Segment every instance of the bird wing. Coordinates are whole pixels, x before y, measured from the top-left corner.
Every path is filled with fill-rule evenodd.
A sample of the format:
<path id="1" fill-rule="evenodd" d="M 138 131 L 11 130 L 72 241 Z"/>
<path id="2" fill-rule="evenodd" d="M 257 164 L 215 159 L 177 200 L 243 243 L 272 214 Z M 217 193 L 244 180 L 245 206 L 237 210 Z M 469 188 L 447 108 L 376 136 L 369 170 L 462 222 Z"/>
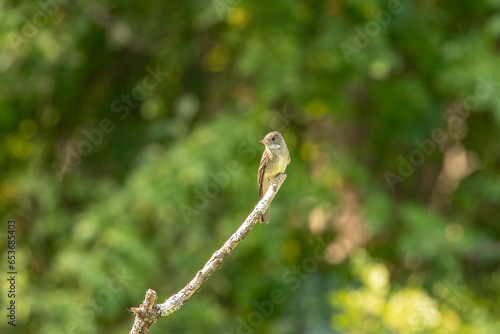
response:
<path id="1" fill-rule="evenodd" d="M 272 154 L 269 150 L 265 149 L 263 154 L 259 165 L 257 179 L 259 187 L 259 198 L 262 198 L 264 194 L 263 193 L 263 183 L 266 182 L 264 179 L 265 170 L 269 160 L 272 156 Z"/>

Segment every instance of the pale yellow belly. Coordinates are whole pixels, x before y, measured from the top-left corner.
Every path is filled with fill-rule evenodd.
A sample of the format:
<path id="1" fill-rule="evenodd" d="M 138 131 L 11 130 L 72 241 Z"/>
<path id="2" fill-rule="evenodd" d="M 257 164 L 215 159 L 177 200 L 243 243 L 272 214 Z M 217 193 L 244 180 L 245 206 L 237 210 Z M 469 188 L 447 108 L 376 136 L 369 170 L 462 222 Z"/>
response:
<path id="1" fill-rule="evenodd" d="M 286 168 L 288 163 L 288 156 L 283 156 L 276 154 L 273 155 L 272 163 L 268 164 L 268 167 L 265 173 L 268 178 L 272 181 L 274 181 L 274 180 L 279 173 L 285 173 Z"/>

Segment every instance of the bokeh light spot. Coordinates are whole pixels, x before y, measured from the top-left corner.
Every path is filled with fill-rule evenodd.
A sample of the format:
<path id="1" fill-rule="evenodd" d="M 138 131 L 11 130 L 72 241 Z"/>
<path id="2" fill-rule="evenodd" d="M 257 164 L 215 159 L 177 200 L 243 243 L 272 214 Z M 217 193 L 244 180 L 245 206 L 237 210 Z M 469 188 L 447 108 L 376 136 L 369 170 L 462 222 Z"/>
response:
<path id="1" fill-rule="evenodd" d="M 203 59 L 203 65 L 205 69 L 211 72 L 220 72 L 226 69 L 230 58 L 230 50 L 225 46 L 221 45 L 217 45 L 210 50 L 206 53 Z"/>
<path id="2" fill-rule="evenodd" d="M 445 231 L 445 235 L 447 239 L 451 242 L 456 242 L 460 241 L 463 237 L 464 233 L 463 227 L 460 225 L 456 223 L 451 223 L 446 226 Z"/>

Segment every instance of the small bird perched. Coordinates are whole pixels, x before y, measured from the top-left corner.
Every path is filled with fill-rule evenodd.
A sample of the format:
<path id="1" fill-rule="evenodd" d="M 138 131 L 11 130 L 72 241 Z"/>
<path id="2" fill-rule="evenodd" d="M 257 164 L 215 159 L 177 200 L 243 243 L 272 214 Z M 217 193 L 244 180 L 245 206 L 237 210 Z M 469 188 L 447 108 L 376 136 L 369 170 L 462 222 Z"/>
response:
<path id="1" fill-rule="evenodd" d="M 288 164 L 290 163 L 290 157 L 285 140 L 279 132 L 274 131 L 267 134 L 259 143 L 262 143 L 266 146 L 259 165 L 257 179 L 259 187 L 259 199 L 261 199 L 266 193 L 271 182 L 273 182 L 279 173 L 284 173 Z M 264 222 L 269 223 L 269 215 L 270 207 L 261 217 L 259 222 Z"/>

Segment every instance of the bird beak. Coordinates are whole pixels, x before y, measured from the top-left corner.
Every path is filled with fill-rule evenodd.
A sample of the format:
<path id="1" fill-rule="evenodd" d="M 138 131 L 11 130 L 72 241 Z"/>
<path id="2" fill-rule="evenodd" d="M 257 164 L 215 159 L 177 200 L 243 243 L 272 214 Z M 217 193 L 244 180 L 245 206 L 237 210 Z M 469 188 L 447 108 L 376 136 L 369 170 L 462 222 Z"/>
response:
<path id="1" fill-rule="evenodd" d="M 259 143 L 266 144 L 267 142 L 267 140 L 263 139 L 264 140 L 260 140 Z"/>

